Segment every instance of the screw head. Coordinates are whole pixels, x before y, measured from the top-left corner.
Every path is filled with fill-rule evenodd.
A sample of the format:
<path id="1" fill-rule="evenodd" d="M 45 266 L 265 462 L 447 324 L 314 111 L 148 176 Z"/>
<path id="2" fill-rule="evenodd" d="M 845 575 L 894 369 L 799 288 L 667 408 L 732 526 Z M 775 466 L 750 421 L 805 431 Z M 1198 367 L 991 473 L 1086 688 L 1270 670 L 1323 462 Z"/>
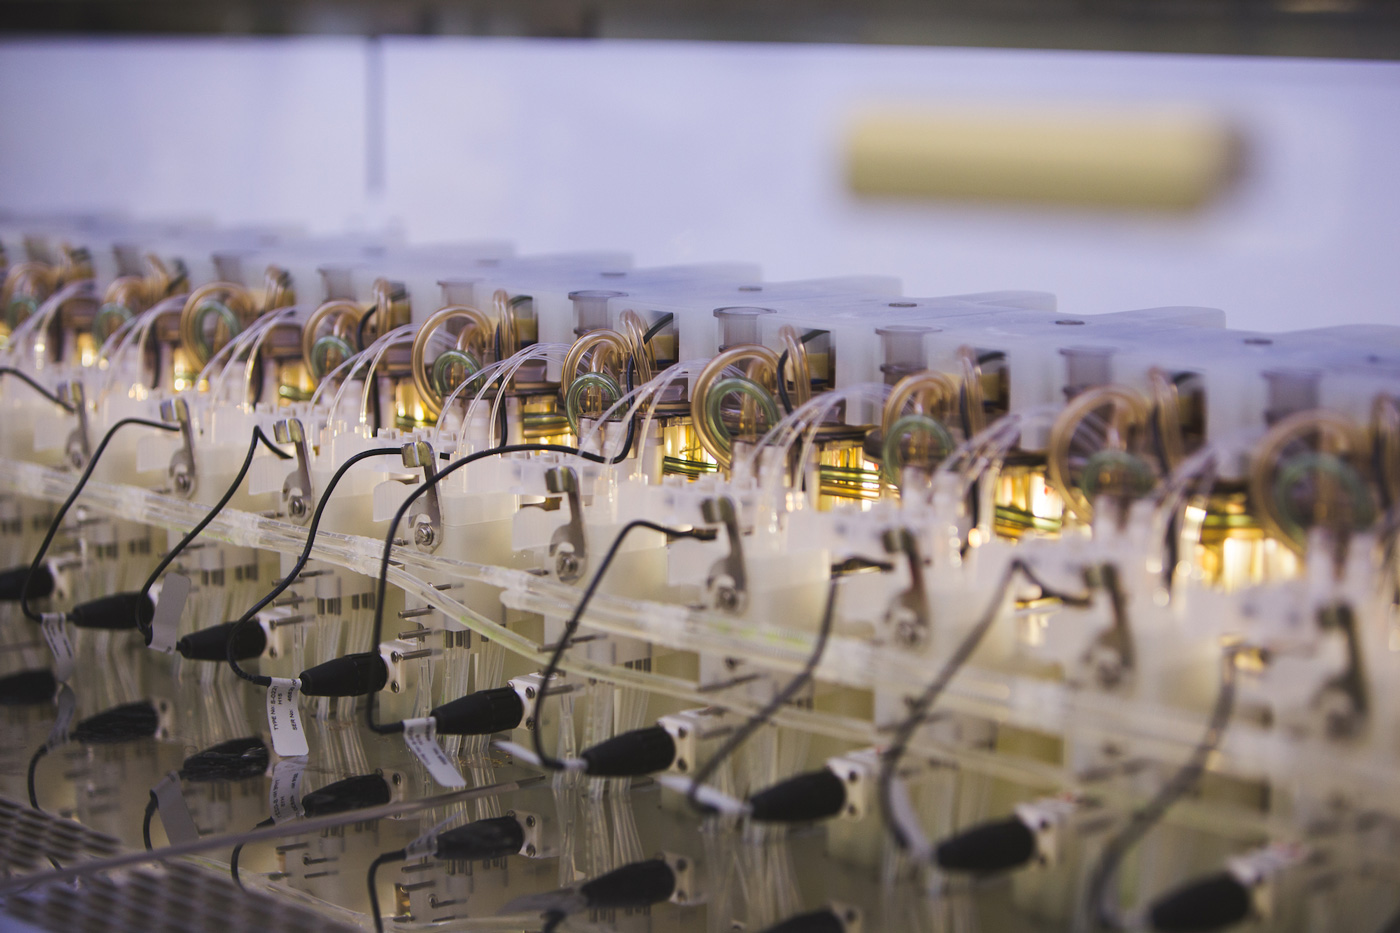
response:
<path id="1" fill-rule="evenodd" d="M 556 555 L 556 574 L 562 579 L 566 579 L 576 577 L 581 569 L 578 557 L 572 551 L 562 551 Z"/>
<path id="2" fill-rule="evenodd" d="M 415 543 L 421 547 L 429 547 L 435 542 L 436 534 L 432 526 L 426 523 L 421 523 L 415 528 L 414 537 Z"/>
<path id="3" fill-rule="evenodd" d="M 180 471 L 175 474 L 173 479 L 174 485 L 177 490 L 182 493 L 187 493 L 191 491 L 192 487 L 192 479 L 187 472 Z"/>
<path id="4" fill-rule="evenodd" d="M 717 588 L 715 598 L 716 606 L 726 612 L 736 612 L 740 604 L 740 594 L 733 586 L 726 584 Z"/>
<path id="5" fill-rule="evenodd" d="M 304 517 L 307 513 L 307 506 L 305 501 L 300 495 L 295 495 L 290 498 L 287 507 L 288 514 L 292 517 L 299 519 Z"/>

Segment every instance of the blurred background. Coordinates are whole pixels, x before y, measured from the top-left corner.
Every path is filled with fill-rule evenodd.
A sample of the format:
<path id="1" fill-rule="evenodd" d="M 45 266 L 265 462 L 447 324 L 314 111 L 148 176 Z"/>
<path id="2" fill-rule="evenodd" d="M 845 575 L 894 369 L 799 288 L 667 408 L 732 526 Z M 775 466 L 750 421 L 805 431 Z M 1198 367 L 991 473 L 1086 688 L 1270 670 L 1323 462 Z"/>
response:
<path id="1" fill-rule="evenodd" d="M 866 272 L 899 275 L 912 296 L 1021 288 L 1057 292 L 1063 309 L 1084 314 L 1166 305 L 1221 306 L 1234 327 L 1274 330 L 1344 322 L 1400 323 L 1400 172 L 1400 5 L 1388 0 L 680 0 L 495 2 L 491 0 L 0 0 L 0 211 L 96 210 L 232 224 L 273 222 L 314 232 L 390 228 L 415 242 L 509 237 L 522 252 L 619 247 L 647 265 L 726 259 L 758 261 L 772 280 Z"/>

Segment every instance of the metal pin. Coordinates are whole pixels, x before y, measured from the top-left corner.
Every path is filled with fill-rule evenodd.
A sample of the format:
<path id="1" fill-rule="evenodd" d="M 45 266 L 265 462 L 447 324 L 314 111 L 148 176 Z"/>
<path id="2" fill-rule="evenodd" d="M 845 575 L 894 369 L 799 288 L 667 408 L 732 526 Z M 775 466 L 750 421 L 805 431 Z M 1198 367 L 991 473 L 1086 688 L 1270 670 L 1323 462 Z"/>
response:
<path id="1" fill-rule="evenodd" d="M 429 615 L 439 610 L 433 607 L 422 607 L 419 608 L 403 610 L 398 613 L 399 618 L 404 619 L 418 618 Z"/>
<path id="2" fill-rule="evenodd" d="M 396 637 L 403 640 L 419 640 L 424 638 L 435 630 L 421 627 L 413 630 L 399 632 Z M 40 643 L 34 643 L 33 646 L 38 647 Z"/>
<path id="3" fill-rule="evenodd" d="M 568 647 L 597 640 L 606 637 L 602 634 L 593 634 L 589 635 L 577 636 L 568 640 L 564 646 Z M 556 650 L 560 647 L 560 643 L 555 643 L 541 646 L 541 651 L 552 651 Z"/>
<path id="4" fill-rule="evenodd" d="M 399 888 L 406 893 L 433 887 L 438 883 L 436 879 L 431 879 L 424 881 L 398 885 Z"/>
<path id="5" fill-rule="evenodd" d="M 299 595 L 294 595 L 275 600 L 273 604 L 274 607 L 295 606 L 307 600 L 307 598 Z"/>
<path id="6" fill-rule="evenodd" d="M 303 877 L 308 880 L 318 878 L 336 875 L 340 874 L 338 869 L 331 869 L 333 870 L 320 871 L 306 874 Z"/>
<path id="7" fill-rule="evenodd" d="M 434 649 L 426 648 L 406 652 L 392 651 L 392 657 L 395 662 L 418 659 L 432 656 L 436 653 Z"/>
<path id="8" fill-rule="evenodd" d="M 737 677 L 730 680 L 704 685 L 697 686 L 697 691 L 702 693 L 715 692 L 723 690 L 751 682 L 766 675 L 760 672 L 756 672 Z"/>
<path id="9" fill-rule="evenodd" d="M 328 575 L 333 573 L 334 571 L 330 569 L 317 569 L 313 570 L 307 570 L 302 572 L 298 575 L 298 579 L 306 579 Z"/>
<path id="10" fill-rule="evenodd" d="M 409 543 L 407 538 L 397 537 L 393 541 L 394 546 L 399 547 L 405 546 Z"/>
<path id="11" fill-rule="evenodd" d="M 450 583 L 434 584 L 433 586 L 435 590 L 441 591 L 461 588 L 462 584 L 459 582 L 455 583 Z"/>
<path id="12" fill-rule="evenodd" d="M 291 616 L 283 618 L 273 619 L 268 621 L 269 628 L 275 629 L 283 626 L 297 624 L 312 620 L 314 616 L 304 614 Z"/>

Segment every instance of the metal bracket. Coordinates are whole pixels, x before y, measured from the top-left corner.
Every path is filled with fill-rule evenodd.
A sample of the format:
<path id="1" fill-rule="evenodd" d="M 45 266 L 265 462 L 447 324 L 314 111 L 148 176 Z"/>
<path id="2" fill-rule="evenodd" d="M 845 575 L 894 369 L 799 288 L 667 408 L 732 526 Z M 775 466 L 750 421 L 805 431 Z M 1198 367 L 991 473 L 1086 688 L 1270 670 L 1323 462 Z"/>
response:
<path id="1" fill-rule="evenodd" d="M 885 623 L 894 634 L 898 643 L 907 648 L 916 649 L 925 644 L 931 631 L 931 622 L 928 597 L 923 574 L 923 562 L 916 537 L 908 528 L 892 528 L 885 531 L 883 538 L 884 549 L 891 554 L 904 554 L 910 572 L 910 586 L 893 598 L 885 614 Z"/>
<path id="2" fill-rule="evenodd" d="M 733 614 L 741 614 L 746 607 L 748 600 L 746 567 L 743 554 L 741 533 L 733 500 L 727 496 L 704 500 L 701 505 L 702 516 L 707 523 L 723 525 L 727 534 L 730 550 L 728 555 L 715 563 L 711 568 L 707 581 L 707 589 L 712 595 L 716 607 Z"/>
<path id="3" fill-rule="evenodd" d="M 80 469 L 85 466 L 91 455 L 88 416 L 84 386 L 79 380 L 59 384 L 57 395 L 71 405 L 78 422 L 66 441 L 66 454 L 69 462 L 74 469 Z"/>
<path id="4" fill-rule="evenodd" d="M 309 454 L 303 425 L 298 418 L 278 420 L 273 426 L 276 443 L 293 445 L 297 466 L 284 482 L 281 498 L 283 512 L 296 523 L 303 524 L 308 521 L 314 509 L 316 501 L 309 471 Z"/>
<path id="5" fill-rule="evenodd" d="M 588 559 L 577 473 L 572 467 L 561 467 L 550 468 L 545 474 L 546 486 L 549 493 L 566 495 L 569 504 L 570 516 L 568 523 L 555 531 L 551 540 L 549 552 L 555 559 L 555 572 L 558 579 L 565 583 L 573 583 L 582 577 L 588 565 Z"/>
<path id="6" fill-rule="evenodd" d="M 184 398 L 176 397 L 161 402 L 160 413 L 162 420 L 179 424 L 182 441 L 181 449 L 177 450 L 171 459 L 168 472 L 173 488 L 178 495 L 187 498 L 191 497 L 196 488 L 196 477 L 194 451 L 194 433 L 188 404 Z"/>
<path id="7" fill-rule="evenodd" d="M 433 552 L 440 544 L 442 536 L 441 510 L 437 486 L 430 487 L 416 502 L 409 516 L 410 525 L 413 530 L 412 541 L 419 550 Z M 402 448 L 402 461 L 405 468 L 422 468 L 425 482 L 432 481 L 436 474 L 436 454 L 431 444 L 422 440 L 404 444 Z"/>

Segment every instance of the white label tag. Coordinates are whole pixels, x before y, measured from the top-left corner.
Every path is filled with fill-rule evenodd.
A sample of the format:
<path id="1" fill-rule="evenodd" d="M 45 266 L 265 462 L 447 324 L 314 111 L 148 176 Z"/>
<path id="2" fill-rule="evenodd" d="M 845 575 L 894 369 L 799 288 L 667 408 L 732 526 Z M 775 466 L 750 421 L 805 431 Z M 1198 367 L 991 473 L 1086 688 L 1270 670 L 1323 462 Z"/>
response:
<path id="1" fill-rule="evenodd" d="M 152 637 L 148 648 L 169 654 L 174 652 L 179 622 L 192 585 L 190 579 L 178 573 L 169 573 L 162 581 L 152 620 Z"/>
<path id="2" fill-rule="evenodd" d="M 170 845 L 179 845 L 198 840 L 198 831 L 182 794 L 178 774 L 172 771 L 165 776 L 155 787 L 152 792 L 156 798 L 158 812 Z"/>
<path id="3" fill-rule="evenodd" d="M 275 824 L 299 817 L 302 813 L 299 797 L 301 782 L 308 760 L 306 755 L 280 759 L 273 769 L 269 794 L 270 811 Z"/>
<path id="4" fill-rule="evenodd" d="M 65 683 L 61 683 L 56 698 L 57 713 L 45 746 L 51 749 L 64 743 L 67 739 L 68 731 L 74 718 L 76 709 L 76 697 L 72 689 Z"/>
<path id="5" fill-rule="evenodd" d="M 404 740 L 409 749 L 425 767 L 436 782 L 441 786 L 447 788 L 461 788 L 466 786 L 466 782 L 444 750 L 436 741 L 436 724 L 434 719 L 430 716 L 419 719 L 404 720 Z"/>
<path id="6" fill-rule="evenodd" d="M 297 700 L 300 684 L 298 679 L 271 678 L 271 683 L 267 689 L 266 710 L 274 750 L 281 757 L 292 757 L 308 755 L 310 749 L 299 718 Z"/>
<path id="7" fill-rule="evenodd" d="M 71 678 L 75 665 L 75 655 L 73 647 L 66 630 L 65 616 L 60 613 L 43 613 L 41 626 L 44 637 L 54 657 L 55 665 L 54 675 L 58 681 L 65 682 Z"/>

